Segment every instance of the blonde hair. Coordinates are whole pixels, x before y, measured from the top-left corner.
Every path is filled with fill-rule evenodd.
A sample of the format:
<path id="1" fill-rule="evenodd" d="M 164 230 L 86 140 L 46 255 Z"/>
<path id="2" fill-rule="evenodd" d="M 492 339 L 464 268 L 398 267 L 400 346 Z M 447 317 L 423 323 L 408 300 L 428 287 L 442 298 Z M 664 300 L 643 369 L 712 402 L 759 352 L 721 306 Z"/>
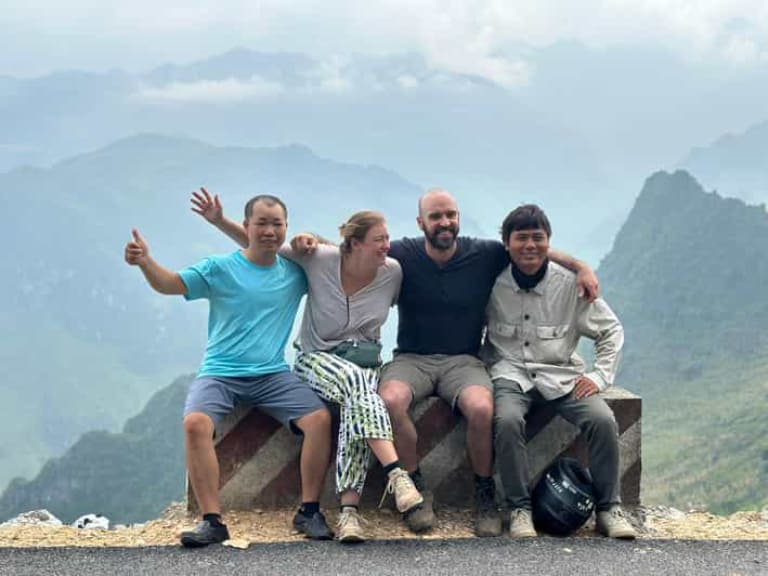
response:
<path id="1" fill-rule="evenodd" d="M 366 235 L 372 227 L 385 222 L 384 216 L 379 212 L 369 210 L 365 210 L 354 214 L 343 224 L 338 228 L 342 239 L 341 250 L 347 253 L 351 251 L 352 247 L 352 240 L 356 239 L 361 242 L 364 241 Z"/>

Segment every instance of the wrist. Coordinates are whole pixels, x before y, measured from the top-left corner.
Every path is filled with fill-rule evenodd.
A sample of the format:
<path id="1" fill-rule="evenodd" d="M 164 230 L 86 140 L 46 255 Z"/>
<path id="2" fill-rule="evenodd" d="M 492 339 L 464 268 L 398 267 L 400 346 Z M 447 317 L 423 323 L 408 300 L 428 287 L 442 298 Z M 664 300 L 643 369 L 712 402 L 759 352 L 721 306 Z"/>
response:
<path id="1" fill-rule="evenodd" d="M 137 264 L 141 270 L 147 270 L 151 268 L 154 263 L 153 259 L 148 256 L 145 256 L 142 260 L 137 263 Z"/>

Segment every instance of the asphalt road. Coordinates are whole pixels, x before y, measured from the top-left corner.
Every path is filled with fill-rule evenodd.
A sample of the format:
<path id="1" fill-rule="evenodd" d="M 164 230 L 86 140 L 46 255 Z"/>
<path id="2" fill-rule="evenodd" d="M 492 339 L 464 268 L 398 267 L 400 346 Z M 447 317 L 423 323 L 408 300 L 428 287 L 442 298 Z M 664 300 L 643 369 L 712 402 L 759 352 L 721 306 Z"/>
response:
<path id="1" fill-rule="evenodd" d="M 285 574 L 292 575 L 311 574 L 370 575 L 381 574 L 433 574 L 448 575 L 471 574 L 478 576 L 501 574 L 515 576 L 584 575 L 726 575 L 731 576 L 768 575 L 768 541 L 677 541 L 649 540 L 622 542 L 598 538 L 573 538 L 559 539 L 542 537 L 529 541 L 513 541 L 507 538 L 428 541 L 381 541 L 345 547 L 334 542 L 314 543 L 263 544 L 240 550 L 216 546 L 200 550 L 185 550 L 179 547 L 118 549 L 90 548 L 0 549 L 0 575 L 128 575 Z"/>

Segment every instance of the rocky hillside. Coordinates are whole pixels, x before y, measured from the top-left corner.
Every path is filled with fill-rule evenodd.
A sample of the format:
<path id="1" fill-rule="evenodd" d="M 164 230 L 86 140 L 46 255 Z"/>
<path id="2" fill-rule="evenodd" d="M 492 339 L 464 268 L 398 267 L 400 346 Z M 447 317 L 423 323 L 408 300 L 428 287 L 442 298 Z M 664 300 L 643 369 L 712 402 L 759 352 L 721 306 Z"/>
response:
<path id="1" fill-rule="evenodd" d="M 85 513 L 99 513 L 119 523 L 142 522 L 159 515 L 169 502 L 180 499 L 185 491 L 185 470 L 181 421 L 183 405 L 191 376 L 180 378 L 153 396 L 140 414 L 128 420 L 120 433 L 97 431 L 85 433 L 62 457 L 49 460 L 33 481 L 16 480 L 11 483 L 0 498 L 0 519 L 6 519 L 26 510 L 47 509 L 63 521 L 69 523 Z"/>
<path id="2" fill-rule="evenodd" d="M 748 206 L 742 201 L 705 191 L 690 174 L 680 171 L 673 174 L 656 173 L 647 180 L 612 248 L 598 269 L 606 299 L 616 311 L 626 328 L 626 344 L 620 384 L 644 396 L 644 500 L 686 507 L 692 505 L 723 512 L 768 505 L 768 362 L 768 331 L 768 298 L 764 297 L 768 279 L 768 216 L 763 206 Z"/>

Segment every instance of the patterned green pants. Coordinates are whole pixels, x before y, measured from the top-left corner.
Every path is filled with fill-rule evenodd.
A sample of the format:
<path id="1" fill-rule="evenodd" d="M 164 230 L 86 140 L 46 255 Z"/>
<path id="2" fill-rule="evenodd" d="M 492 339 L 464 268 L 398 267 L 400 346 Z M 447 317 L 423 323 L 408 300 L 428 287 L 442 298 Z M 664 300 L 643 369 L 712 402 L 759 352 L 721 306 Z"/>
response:
<path id="1" fill-rule="evenodd" d="M 300 353 L 297 356 L 294 367 L 295 372 L 308 383 L 323 400 L 338 404 L 340 408 L 340 421 L 336 462 L 336 486 L 337 494 L 350 489 L 362 494 L 371 452 L 366 439 L 383 439 L 392 441 L 392 428 L 387 410 L 381 398 L 377 393 L 379 369 L 362 368 L 333 354 L 325 352 Z"/>

